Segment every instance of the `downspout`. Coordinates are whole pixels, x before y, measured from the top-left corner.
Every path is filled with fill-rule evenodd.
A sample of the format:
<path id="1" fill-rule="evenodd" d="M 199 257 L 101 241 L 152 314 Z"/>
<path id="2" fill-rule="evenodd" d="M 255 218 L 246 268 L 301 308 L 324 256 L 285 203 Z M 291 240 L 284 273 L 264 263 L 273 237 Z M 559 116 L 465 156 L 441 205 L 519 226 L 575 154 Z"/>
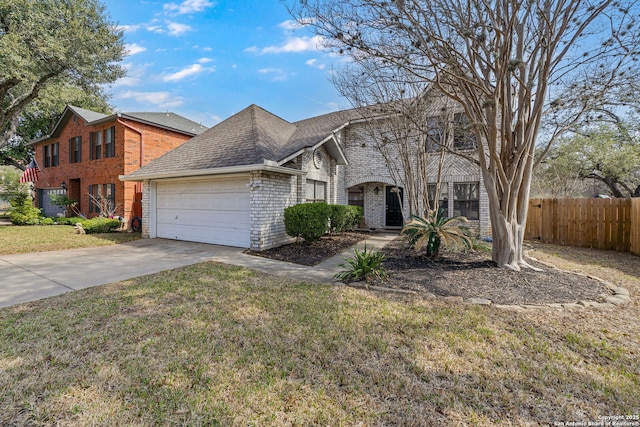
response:
<path id="1" fill-rule="evenodd" d="M 121 120 L 120 116 L 122 115 L 118 114 L 117 122 L 121 124 L 127 128 L 139 134 L 140 136 L 140 167 L 144 166 L 143 165 L 144 145 L 144 139 L 142 131 L 132 126 Z"/>

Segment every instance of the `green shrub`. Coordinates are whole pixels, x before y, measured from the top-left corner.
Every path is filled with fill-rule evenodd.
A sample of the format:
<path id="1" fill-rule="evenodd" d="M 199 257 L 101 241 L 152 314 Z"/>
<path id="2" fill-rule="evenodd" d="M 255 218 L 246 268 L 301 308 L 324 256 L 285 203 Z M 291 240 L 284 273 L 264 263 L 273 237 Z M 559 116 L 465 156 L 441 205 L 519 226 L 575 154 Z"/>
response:
<path id="1" fill-rule="evenodd" d="M 353 280 L 364 280 L 368 283 L 373 278 L 378 278 L 384 280 L 388 277 L 386 270 L 382 264 L 385 258 L 384 254 L 379 252 L 367 250 L 366 243 L 362 251 L 354 248 L 354 256 L 345 258 L 346 263 L 339 265 L 345 269 L 334 276 L 336 279 L 348 281 Z"/>
<path id="2" fill-rule="evenodd" d="M 16 225 L 34 225 L 39 224 L 42 216 L 41 210 L 33 206 L 32 198 L 28 197 L 18 197 L 10 201 L 11 206 L 9 210 L 9 217 L 11 222 Z"/>
<path id="3" fill-rule="evenodd" d="M 84 222 L 87 219 L 80 217 L 57 217 L 55 220 L 57 224 L 62 225 L 75 225 L 75 224 Z"/>
<path id="4" fill-rule="evenodd" d="M 312 242 L 317 240 L 327 232 L 330 213 L 332 209 L 325 203 L 305 203 L 292 206 L 285 209 L 284 215 L 285 231 L 289 236 L 297 238 L 301 237 L 307 242 Z"/>
<path id="5" fill-rule="evenodd" d="M 44 217 L 40 222 L 41 225 L 53 225 L 56 223 L 54 219 L 49 217 Z"/>
<path id="6" fill-rule="evenodd" d="M 363 208 L 358 206 L 338 205 L 329 205 L 331 211 L 329 219 L 331 233 L 340 233 L 344 231 L 353 229 L 359 225 L 362 219 L 363 213 Z"/>
<path id="7" fill-rule="evenodd" d="M 106 233 L 111 232 L 115 230 L 120 227 L 121 223 L 118 219 L 114 219 L 99 217 L 89 219 L 84 219 L 81 221 L 76 221 L 81 223 L 84 229 L 87 234 L 98 233 Z"/>

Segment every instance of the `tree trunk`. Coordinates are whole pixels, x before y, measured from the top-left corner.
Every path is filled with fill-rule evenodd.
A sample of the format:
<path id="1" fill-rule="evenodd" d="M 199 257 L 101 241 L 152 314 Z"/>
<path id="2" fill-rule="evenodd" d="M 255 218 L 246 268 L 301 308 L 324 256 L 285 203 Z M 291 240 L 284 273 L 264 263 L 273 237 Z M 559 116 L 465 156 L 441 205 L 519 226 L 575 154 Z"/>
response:
<path id="1" fill-rule="evenodd" d="M 526 224 L 526 220 L 520 221 L 515 217 L 508 218 L 501 212 L 498 205 L 497 213 L 491 202 L 490 203 L 491 219 L 493 240 L 492 247 L 492 258 L 499 268 L 506 268 L 519 271 L 522 266 L 528 266 L 523 257 L 523 241 Z"/>

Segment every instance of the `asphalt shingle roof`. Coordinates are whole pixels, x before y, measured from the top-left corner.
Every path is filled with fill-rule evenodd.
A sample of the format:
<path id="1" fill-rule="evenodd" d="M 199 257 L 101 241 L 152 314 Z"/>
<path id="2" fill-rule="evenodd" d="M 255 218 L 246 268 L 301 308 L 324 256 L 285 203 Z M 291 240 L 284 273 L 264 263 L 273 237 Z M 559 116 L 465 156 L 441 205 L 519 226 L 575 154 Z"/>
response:
<path id="1" fill-rule="evenodd" d="M 178 177 L 180 172 L 236 166 L 263 164 L 267 161 L 276 162 L 280 161 L 304 148 L 313 146 L 322 141 L 333 131 L 351 120 L 363 117 L 357 110 L 346 110 L 327 114 L 293 123 L 288 122 L 256 105 L 252 105 L 218 124 L 150 163 L 130 174 L 128 178 L 174 173 Z"/>
<path id="2" fill-rule="evenodd" d="M 181 116 L 171 112 L 162 113 L 160 112 L 134 112 L 132 113 L 122 113 L 122 117 L 130 118 L 135 120 L 149 123 L 172 129 L 185 133 L 190 133 L 194 135 L 197 135 L 205 131 L 207 127 Z"/>

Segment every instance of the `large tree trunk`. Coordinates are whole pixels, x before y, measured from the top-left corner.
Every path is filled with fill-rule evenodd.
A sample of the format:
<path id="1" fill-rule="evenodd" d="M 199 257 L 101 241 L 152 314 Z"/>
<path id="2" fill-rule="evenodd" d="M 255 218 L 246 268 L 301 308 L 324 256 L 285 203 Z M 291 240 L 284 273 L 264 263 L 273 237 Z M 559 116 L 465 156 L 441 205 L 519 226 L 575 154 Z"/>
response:
<path id="1" fill-rule="evenodd" d="M 523 255 L 523 244 L 526 221 L 510 215 L 505 215 L 500 210 L 499 203 L 492 203 L 490 199 L 490 210 L 493 240 L 492 247 L 492 258 L 499 268 L 508 268 L 514 270 L 520 270 L 521 267 L 528 265 L 524 260 Z"/>

